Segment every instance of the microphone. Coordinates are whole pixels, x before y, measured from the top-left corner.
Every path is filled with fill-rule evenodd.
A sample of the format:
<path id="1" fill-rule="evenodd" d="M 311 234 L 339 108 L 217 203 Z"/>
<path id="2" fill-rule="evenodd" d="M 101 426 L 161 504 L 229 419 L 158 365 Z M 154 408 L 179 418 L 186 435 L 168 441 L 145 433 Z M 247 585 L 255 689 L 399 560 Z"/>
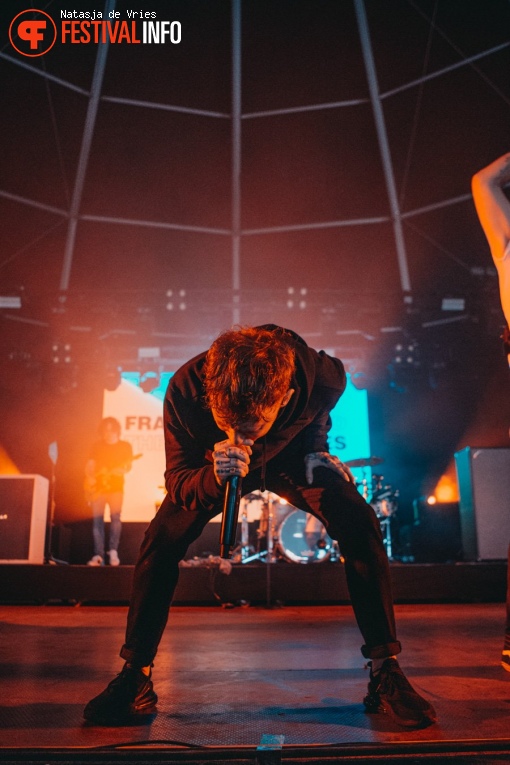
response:
<path id="1" fill-rule="evenodd" d="M 226 484 L 223 511 L 220 535 L 220 557 L 229 559 L 231 549 L 235 544 L 240 501 L 242 492 L 242 480 L 240 476 L 235 475 L 229 477 Z"/>

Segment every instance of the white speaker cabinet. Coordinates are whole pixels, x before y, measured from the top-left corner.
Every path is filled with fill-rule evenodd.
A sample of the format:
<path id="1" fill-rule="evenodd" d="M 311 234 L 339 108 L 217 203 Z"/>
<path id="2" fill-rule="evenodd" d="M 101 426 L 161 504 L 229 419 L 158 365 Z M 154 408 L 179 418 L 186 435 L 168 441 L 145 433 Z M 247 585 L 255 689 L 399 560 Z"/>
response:
<path id="1" fill-rule="evenodd" d="M 0 475 L 0 564 L 18 564 L 23 563 L 44 564 L 49 485 L 49 480 L 41 475 L 28 475 Z"/>
<path id="2" fill-rule="evenodd" d="M 510 448 L 483 448 L 467 447 L 455 454 L 456 467 L 460 499 L 460 514 L 463 554 L 464 560 L 488 560 L 507 559 L 507 553 L 510 540 Z"/>

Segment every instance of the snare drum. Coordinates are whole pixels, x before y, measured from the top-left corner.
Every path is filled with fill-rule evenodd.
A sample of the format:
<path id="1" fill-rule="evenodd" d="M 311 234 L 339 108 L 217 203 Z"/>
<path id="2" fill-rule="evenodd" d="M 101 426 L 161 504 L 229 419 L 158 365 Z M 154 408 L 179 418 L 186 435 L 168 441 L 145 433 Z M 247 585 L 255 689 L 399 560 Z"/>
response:
<path id="1" fill-rule="evenodd" d="M 333 546 L 333 541 L 328 535 L 322 523 L 312 515 L 300 509 L 296 509 L 283 520 L 278 531 L 278 544 L 283 555 L 290 561 L 304 563 L 321 562 L 330 559 Z"/>

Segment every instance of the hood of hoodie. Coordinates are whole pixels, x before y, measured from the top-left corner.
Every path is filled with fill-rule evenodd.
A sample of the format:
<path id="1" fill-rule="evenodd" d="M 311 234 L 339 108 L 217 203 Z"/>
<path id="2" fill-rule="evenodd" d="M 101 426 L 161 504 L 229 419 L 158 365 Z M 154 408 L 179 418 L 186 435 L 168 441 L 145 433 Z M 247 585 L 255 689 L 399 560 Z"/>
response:
<path id="1" fill-rule="evenodd" d="M 252 448 L 251 467 L 255 469 L 280 452 L 311 422 L 319 411 L 332 408 L 345 388 L 345 376 L 342 363 L 338 360 L 311 349 L 297 333 L 270 324 L 260 327 L 269 331 L 286 332 L 294 345 L 296 357 L 296 368 L 291 383 L 294 393 L 287 405 L 283 408 L 265 438 L 256 442 Z M 205 459 L 210 461 L 214 444 L 225 439 L 225 433 L 218 428 L 210 411 L 205 405 L 203 399 L 204 394 L 202 370 L 207 352 L 203 352 L 182 366 L 170 380 L 165 400 L 165 427 L 183 427 L 190 437 L 203 448 Z"/>

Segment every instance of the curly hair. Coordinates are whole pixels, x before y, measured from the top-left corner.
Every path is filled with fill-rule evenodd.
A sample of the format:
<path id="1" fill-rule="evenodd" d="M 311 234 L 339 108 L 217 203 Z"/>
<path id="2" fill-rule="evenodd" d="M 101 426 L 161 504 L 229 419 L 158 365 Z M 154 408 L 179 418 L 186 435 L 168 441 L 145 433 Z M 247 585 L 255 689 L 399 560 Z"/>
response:
<path id="1" fill-rule="evenodd" d="M 282 329 L 269 330 L 255 327 L 240 327 L 222 333 L 214 342 L 207 353 L 204 366 L 205 403 L 209 408 L 213 408 L 221 418 L 235 426 L 242 422 L 261 419 L 267 408 L 274 406 L 285 394 L 289 388 L 295 368 L 295 354 L 291 336 Z"/>

